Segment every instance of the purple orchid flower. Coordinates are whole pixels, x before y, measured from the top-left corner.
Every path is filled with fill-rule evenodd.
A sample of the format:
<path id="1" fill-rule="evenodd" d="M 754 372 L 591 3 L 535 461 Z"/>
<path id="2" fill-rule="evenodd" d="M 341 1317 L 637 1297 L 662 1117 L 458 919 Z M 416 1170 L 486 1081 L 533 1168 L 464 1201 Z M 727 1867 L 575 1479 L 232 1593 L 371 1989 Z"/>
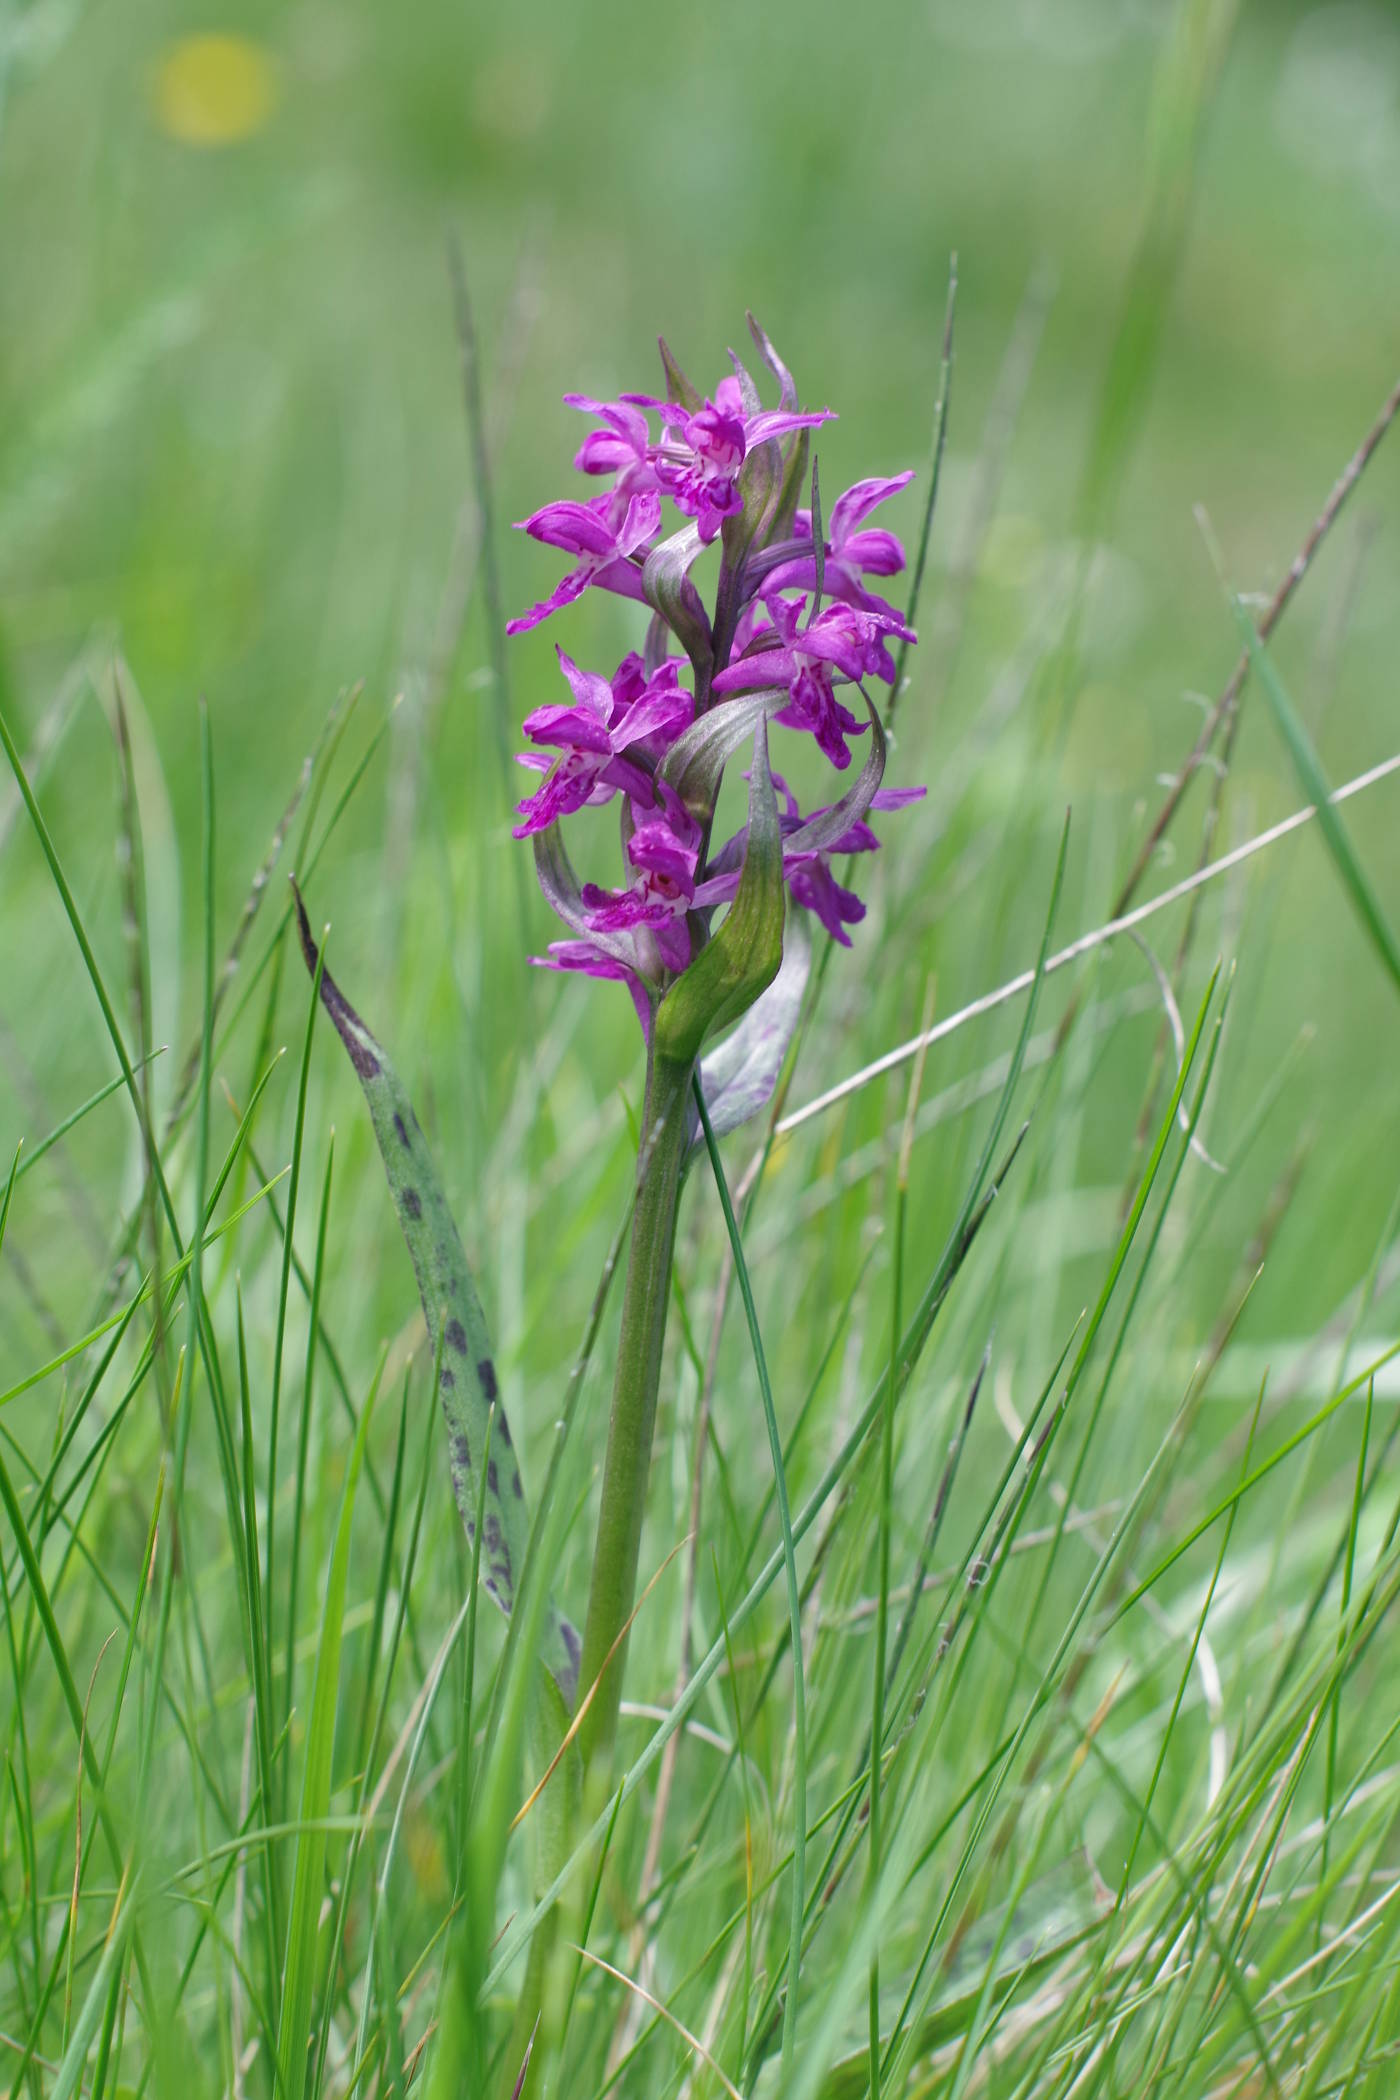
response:
<path id="1" fill-rule="evenodd" d="M 654 488 L 623 499 L 618 495 L 601 496 L 586 503 L 565 500 L 548 504 L 517 526 L 536 539 L 578 557 L 577 565 L 563 578 L 549 597 L 506 624 L 508 636 L 531 630 L 551 614 L 574 601 L 592 584 L 640 601 L 644 598 L 638 555 L 648 548 L 660 530 L 660 499 Z"/>
<path id="2" fill-rule="evenodd" d="M 624 659 L 612 681 L 582 670 L 559 648 L 559 665 L 574 694 L 573 704 L 549 704 L 536 709 L 524 720 L 524 730 L 533 742 L 560 750 L 557 760 L 532 752 L 520 754 L 520 764 L 548 775 L 537 792 L 516 806 L 522 822 L 513 828 L 516 838 L 524 838 L 586 805 L 604 803 L 619 791 L 648 801 L 651 794 L 650 772 L 641 759 L 654 760 L 692 720 L 694 698 L 678 684 L 676 659 L 668 659 L 652 682 L 647 681 L 641 659 L 634 653 Z"/>
<path id="3" fill-rule="evenodd" d="M 618 477 L 612 494 L 625 493 L 629 496 L 659 486 L 654 463 L 650 426 L 641 408 L 628 396 L 617 402 L 603 402 L 572 392 L 563 397 L 566 405 L 598 418 L 604 427 L 589 434 L 573 459 L 576 470 L 592 475 L 613 474 Z"/>
<path id="4" fill-rule="evenodd" d="M 863 479 L 844 492 L 834 504 L 827 526 L 822 582 L 825 596 L 883 617 L 900 618 L 889 602 L 864 586 L 863 576 L 895 576 L 907 566 L 903 543 L 888 529 L 864 525 L 871 512 L 910 484 L 914 477 L 911 469 L 893 477 Z M 797 590 L 814 593 L 817 581 L 814 555 L 800 551 L 778 565 L 764 582 L 766 592 Z M 794 522 L 794 539 L 812 543 L 812 513 L 799 509 Z"/>
<path id="5" fill-rule="evenodd" d="M 701 541 L 707 544 L 717 535 L 725 517 L 743 510 L 737 479 L 748 453 L 761 443 L 798 429 L 818 427 L 834 417 L 830 410 L 807 412 L 783 409 L 745 413 L 739 378 L 729 374 L 717 384 L 714 396 L 693 412 L 681 404 L 638 394 L 623 395 L 622 404 L 655 411 L 669 433 L 648 454 L 657 484 L 669 494 L 679 511 L 697 520 Z"/>
<path id="6" fill-rule="evenodd" d="M 850 682 L 872 674 L 892 685 L 897 671 L 885 643 L 888 636 L 916 639 L 896 613 L 875 613 L 838 603 L 827 607 L 804 627 L 800 624 L 807 601 L 775 595 L 764 601 L 771 625 L 754 628 L 747 654 L 714 677 L 711 690 L 717 696 L 788 685 L 790 703 L 773 718 L 781 725 L 811 731 L 824 754 L 841 771 L 852 763 L 848 739 L 863 734 L 868 726 L 835 699 L 835 678 Z"/>
<path id="7" fill-rule="evenodd" d="M 793 901 L 816 915 L 828 933 L 843 946 L 852 946 L 846 927 L 863 921 L 867 909 L 859 897 L 836 881 L 829 866 L 832 856 L 879 850 L 881 842 L 865 819 L 856 819 L 828 848 L 816 849 L 784 846 L 784 877 Z M 694 904 L 700 909 L 732 900 L 739 883 L 746 847 L 746 827 L 729 840 L 711 864 L 712 874 L 694 890 Z M 773 786 L 785 803 L 778 822 L 786 841 L 805 824 L 828 813 L 824 807 L 802 816 L 796 797 L 782 775 L 773 774 Z M 893 811 L 923 798 L 927 790 L 922 787 L 876 790 L 869 807 L 874 810 Z"/>
<path id="8" fill-rule="evenodd" d="M 652 1010 L 648 991 L 639 975 L 622 962 L 605 954 L 585 938 L 550 942 L 547 955 L 527 958 L 533 966 L 559 971 L 579 973 L 598 980 L 623 982 L 627 986 L 645 1036 L 650 1038 Z"/>
<path id="9" fill-rule="evenodd" d="M 695 895 L 695 877 L 702 840 L 702 829 L 673 788 L 661 781 L 656 784 L 656 801 L 632 802 L 633 829 L 626 848 L 627 858 L 638 874 L 630 887 L 613 893 L 589 882 L 580 890 L 590 930 L 601 934 L 645 929 L 652 935 L 661 963 L 672 972 L 685 969 L 691 958 L 691 939 L 686 917 Z"/>

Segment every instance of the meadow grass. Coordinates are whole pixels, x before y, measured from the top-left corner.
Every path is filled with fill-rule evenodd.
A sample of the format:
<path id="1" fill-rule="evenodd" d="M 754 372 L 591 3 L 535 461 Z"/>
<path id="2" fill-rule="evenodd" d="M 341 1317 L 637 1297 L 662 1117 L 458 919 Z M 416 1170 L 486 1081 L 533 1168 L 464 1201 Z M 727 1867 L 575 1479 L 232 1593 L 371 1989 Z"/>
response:
<path id="1" fill-rule="evenodd" d="M 568 1922 L 567 2092 L 773 2089 L 781 2032 L 792 2092 L 1387 2091 L 1396 2037 L 1392 1858 L 1397 1801 L 1383 1629 L 1400 1577 L 1381 1393 L 1397 1344 L 1373 1326 L 1393 1265 L 1395 1211 L 1319 1359 L 1244 1395 L 1230 1375 L 1233 1337 L 1293 1191 L 1265 1195 L 1254 1238 L 1219 1274 L 1209 1332 L 1183 1331 L 1183 1283 L 1227 1187 L 1277 1122 L 1277 1095 L 1229 1122 L 1213 1108 L 1235 987 L 1188 956 L 1173 985 L 1082 947 L 1051 1033 L 1037 1032 L 1062 916 L 1067 846 L 1037 835 L 1019 858 L 1046 916 L 1011 1053 L 918 1118 L 924 1055 L 978 1013 L 920 1028 L 908 1099 L 844 1185 L 830 1138 L 791 1105 L 834 978 L 821 956 L 795 1054 L 733 1206 L 718 1145 L 687 1199 L 673 1350 L 620 1784 L 548 1888 L 530 1879 L 530 1820 L 543 1796 L 525 1748 L 529 1636 L 506 1645 L 476 1610 L 478 1565 L 458 1530 L 414 1319 L 354 1377 L 328 1318 L 349 1203 L 320 1101 L 316 996 L 281 982 L 289 913 L 238 977 L 218 970 L 213 905 L 204 912 L 203 1018 L 192 1067 L 161 1128 L 127 1031 L 9 727 L 13 773 L 120 1072 L 11 1164 L 2 1209 L 6 1248 L 22 1228 L 29 1160 L 53 1162 L 124 1094 L 147 1163 L 71 1342 L 10 1378 L 0 1425 L 7 1653 L 6 2019 L 17 2091 L 392 2090 L 436 2060 L 443 2089 L 511 2090 L 520 2066 L 500 2057 L 520 1956 L 551 1902 Z M 1103 1060 L 1166 1004 L 1169 1052 L 1114 1232 L 1078 1225 L 1064 1154 L 1082 1145 Z M 530 1562 L 568 1571 L 588 1526 L 594 1384 L 616 1242 L 568 1385 Z M 490 1162 L 525 1213 L 616 1188 L 616 1157 L 603 1137 L 543 1186 L 552 1151 L 515 1118 Z M 308 879 L 383 743 L 373 727 L 357 764 L 341 753 L 339 709 L 308 762 L 300 866 Z M 1308 796 L 1324 788 L 1309 738 L 1246 614 L 1248 650 Z M 1326 842 L 1382 963 L 1394 936 L 1336 812 Z M 206 732 L 203 886 L 212 899 L 218 790 Z M 277 893 L 262 867 L 234 938 L 241 951 Z M 129 925 L 131 987 L 151 973 L 138 886 Z M 386 1211 L 373 1160 L 359 1148 L 353 1202 Z M 905 1083 L 884 1059 L 836 1107 Z M 271 1053 L 287 997 L 302 1039 L 291 1059 Z M 914 1205 L 943 1250 L 920 1272 Z M 243 1113 L 214 1071 L 254 1074 Z M 737 1277 L 749 1348 L 724 1313 Z M 269 1173 L 281 1101 L 290 1158 Z M 548 1035 L 532 1051 L 536 1074 L 562 1061 Z M 577 1028 L 577 1000 L 562 996 L 555 1031 Z"/>
<path id="2" fill-rule="evenodd" d="M 764 1120 L 696 1155 L 683 1199 L 647 1526 L 612 1791 L 564 1827 L 531 1706 L 548 1600 L 583 1610 L 638 1116 L 638 1057 L 607 989 L 523 979 L 543 922 L 501 818 L 514 714 L 498 632 L 510 558 L 491 532 L 500 430 L 458 259 L 451 265 L 475 496 L 458 525 L 429 666 L 400 703 L 381 666 L 284 722 L 150 711 L 132 663 L 86 640 L 41 698 L 0 690 L 7 1109 L 0 1216 L 0 1584 L 6 1659 L 0 1703 L 0 2072 L 26 2095 L 460 2093 L 860 2095 L 1391 2095 L 1400 2083 L 1400 1726 L 1391 1633 L 1400 1577 L 1396 1444 L 1400 1203 L 1380 1072 L 1394 1025 L 1390 744 L 1337 734 L 1338 663 L 1375 579 L 1332 560 L 1397 403 L 1354 430 L 1257 566 L 1281 580 L 1270 599 L 1218 597 L 1206 640 L 1161 674 L 1213 682 L 1199 735 L 1179 717 L 1162 782 L 1139 745 L 1126 797 L 1061 791 L 1105 645 L 1093 547 L 1113 539 L 1160 363 L 1231 9 L 1183 5 L 1162 55 L 1142 216 L 1082 444 L 1074 535 L 1010 609 L 993 533 L 1048 293 L 1033 273 L 983 434 L 959 436 L 940 281 L 921 303 L 928 397 L 901 427 L 964 474 L 959 536 L 932 511 L 919 654 L 898 708 L 899 764 L 932 788 L 884 865 L 852 956 L 818 947 L 797 1044 Z M 510 1626 L 480 1604 L 482 1503 L 469 1545 L 449 1485 L 438 1376 L 360 1093 L 296 951 L 293 871 L 335 970 L 405 1074 L 480 1285 L 533 1516 L 526 1576 Z M 551 1917 L 554 2027 L 533 2050 L 512 2024 L 532 1942 Z M 97 369 L 116 399 L 141 353 L 127 337 Z M 49 434 L 87 427 L 76 381 Z M 1368 687 L 1354 714 L 1380 736 L 1390 712 Z M 1289 642 L 1313 589 L 1332 613 Z"/>

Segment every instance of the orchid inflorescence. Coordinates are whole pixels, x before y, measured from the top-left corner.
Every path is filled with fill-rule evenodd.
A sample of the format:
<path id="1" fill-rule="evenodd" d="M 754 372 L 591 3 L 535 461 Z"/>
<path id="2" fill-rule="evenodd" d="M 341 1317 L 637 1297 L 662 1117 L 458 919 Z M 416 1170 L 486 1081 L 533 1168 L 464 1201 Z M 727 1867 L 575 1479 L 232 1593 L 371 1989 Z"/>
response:
<path id="1" fill-rule="evenodd" d="M 527 632 L 595 586 L 651 607 L 646 643 L 606 678 L 557 653 L 572 700 L 536 708 L 523 723 L 532 747 L 519 762 L 544 778 L 518 808 L 517 838 L 532 837 L 544 894 L 571 930 L 539 963 L 627 983 L 649 1041 L 660 1003 L 708 945 L 713 912 L 737 897 L 759 825 L 772 841 L 780 938 L 783 892 L 844 945 L 866 908 L 832 873 L 831 857 L 872 851 L 880 844 L 866 817 L 920 798 L 924 788 L 884 789 L 886 741 L 863 678 L 897 679 L 890 643 L 916 640 L 900 612 L 868 584 L 905 568 L 902 542 L 868 517 L 914 478 L 910 472 L 859 481 L 839 498 L 823 525 L 815 463 L 808 467 L 811 436 L 833 413 L 798 409 L 795 382 L 752 316 L 753 341 L 779 388 L 779 407 L 765 410 L 741 361 L 703 400 L 661 342 L 666 398 L 628 393 L 609 403 L 570 393 L 564 402 L 596 420 L 573 462 L 582 473 L 612 480 L 604 494 L 546 504 L 519 528 L 572 556 L 574 564 L 547 599 L 508 624 L 507 633 Z M 848 771 L 856 739 L 871 737 L 860 773 L 842 798 L 804 817 L 785 778 L 768 770 L 767 724 L 809 734 L 835 770 Z M 626 883 L 614 891 L 576 880 L 559 832 L 562 819 L 620 796 Z M 709 838 L 725 761 L 751 741 L 749 823 L 716 849 Z M 689 571 L 717 538 L 721 557 L 712 608 L 704 604 Z M 710 1021 L 733 1018 L 763 986 L 753 983 Z M 663 539 L 663 497 L 687 522 Z M 859 689 L 865 720 L 836 697 L 841 685 Z"/>

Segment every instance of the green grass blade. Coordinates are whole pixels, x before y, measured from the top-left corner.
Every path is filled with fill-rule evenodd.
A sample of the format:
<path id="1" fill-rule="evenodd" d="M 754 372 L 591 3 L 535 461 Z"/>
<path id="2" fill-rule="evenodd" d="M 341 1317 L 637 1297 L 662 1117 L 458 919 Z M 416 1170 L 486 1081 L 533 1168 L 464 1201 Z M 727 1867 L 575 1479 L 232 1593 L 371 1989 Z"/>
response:
<path id="1" fill-rule="evenodd" d="M 70 2100 L 79 2090 L 89 2051 L 101 2023 L 112 1980 L 124 1958 L 131 1922 L 133 1896 L 129 1889 L 106 1938 L 101 1957 L 77 2018 L 66 2050 L 50 2090 L 50 2100 Z"/>
<path id="2" fill-rule="evenodd" d="M 1342 817 L 1331 799 L 1331 789 L 1306 727 L 1280 677 L 1252 619 L 1238 595 L 1232 597 L 1234 616 L 1278 729 L 1287 746 L 1301 786 L 1316 810 L 1319 827 L 1357 916 L 1396 987 L 1400 990 L 1400 943 L 1359 860 Z"/>
<path id="3" fill-rule="evenodd" d="M 291 1541 L 285 1655 L 285 1682 L 289 1707 L 293 1696 L 295 1649 L 302 1535 L 306 1502 L 306 1488 L 317 1341 L 320 1324 L 334 1157 L 334 1134 L 332 1130 L 328 1144 L 317 1232 L 300 1413 L 297 1431 L 297 1452 Z M 284 1281 L 292 1245 L 293 1198 L 289 1190 L 284 1247 Z"/>
<path id="4" fill-rule="evenodd" d="M 916 623 L 946 444 L 953 363 L 953 341 L 958 282 L 956 253 L 950 259 L 939 381 L 928 460 L 929 484 L 921 525 L 904 622 L 912 630 Z M 895 676 L 891 690 L 888 717 L 892 726 L 904 683 L 904 673 L 909 643 L 901 638 L 896 660 Z"/>
<path id="5" fill-rule="evenodd" d="M 26 774 L 4 715 L 0 710 L 0 743 L 8 758 L 42 852 L 81 955 L 121 1069 L 123 1083 L 131 1101 L 155 1177 L 167 1219 L 176 1238 L 177 1250 L 181 1247 L 173 1205 L 151 1133 L 146 1122 L 144 1104 L 124 1038 L 93 949 L 53 841 Z"/>
<path id="6" fill-rule="evenodd" d="M 283 2100 L 303 2100 L 308 2066 L 309 2022 L 317 1962 L 317 1947 L 327 1836 L 324 1821 L 329 1811 L 340 1666 L 355 1494 L 383 1366 L 382 1357 L 361 1416 L 343 1491 L 327 1583 L 310 1712 L 283 1976 L 283 1994 L 278 2033 L 278 2071 Z"/>
<path id="7" fill-rule="evenodd" d="M 782 2076 L 785 2087 L 790 2081 L 795 2045 L 805 1903 L 805 1873 L 808 1775 L 807 1770 L 806 1707 L 801 1629 L 801 1603 L 782 1444 L 750 1279 L 727 1183 L 698 1074 L 691 1083 L 725 1221 L 748 1325 L 765 1417 L 776 1490 L 788 1600 L 789 1632 L 793 1669 L 794 1745 L 794 1836 L 788 1966 L 782 2030 Z"/>
<path id="8" fill-rule="evenodd" d="M 271 1639 L 277 1606 L 275 1581 L 276 1535 L 273 1506 L 278 1475 L 281 1385 L 288 1302 L 294 1246 L 296 1215 L 305 1137 L 306 1111 L 315 1020 L 324 964 L 318 955 L 307 1012 L 299 1076 L 282 1245 L 269 1413 L 266 1474 L 269 1505 L 264 1582 L 268 1634 Z M 289 1665 L 284 1691 L 285 1711 L 290 1712 L 294 1691 L 294 1677 Z M 285 1766 L 282 1775 L 285 1802 Z M 294 1596 L 288 1605 L 294 1609 Z"/>

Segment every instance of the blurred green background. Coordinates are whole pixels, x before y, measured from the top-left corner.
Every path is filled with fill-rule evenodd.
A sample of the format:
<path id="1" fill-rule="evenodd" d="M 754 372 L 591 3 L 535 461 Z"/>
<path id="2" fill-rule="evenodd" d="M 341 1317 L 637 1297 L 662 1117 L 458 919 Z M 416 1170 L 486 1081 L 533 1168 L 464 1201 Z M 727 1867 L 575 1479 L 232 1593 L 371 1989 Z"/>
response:
<path id="1" fill-rule="evenodd" d="M 1272 588 L 1395 377 L 1400 246 L 1400 27 L 1384 7 L 1067 0 L 677 7 L 516 0 L 509 8 L 306 3 L 242 8 L 9 0 L 0 14 L 0 654 L 4 706 L 26 748 L 75 679 L 85 693 L 41 775 L 45 805 L 113 980 L 122 977 L 118 767 L 101 705 L 119 651 L 138 737 L 159 1041 L 187 1043 L 200 899 L 197 697 L 208 696 L 218 783 L 217 929 L 222 947 L 303 757 L 338 689 L 363 680 L 356 735 L 405 698 L 313 889 L 313 913 L 335 920 L 335 963 L 430 1104 L 472 1234 L 493 1219 L 479 1168 L 516 1093 L 519 1059 L 568 1015 L 554 1076 L 538 1090 L 538 1156 L 624 1121 L 609 1093 L 638 1075 L 632 1018 L 621 995 L 561 986 L 524 967 L 497 708 L 517 718 L 553 690 L 555 637 L 583 661 L 610 665 L 637 637 L 632 610 L 599 594 L 512 649 L 502 702 L 473 565 L 475 494 L 444 246 L 460 236 L 480 332 L 500 521 L 568 491 L 580 426 L 559 395 L 654 386 L 656 330 L 711 384 L 752 305 L 795 370 L 805 398 L 841 410 L 821 449 L 824 488 L 925 461 L 950 249 L 960 254 L 956 371 L 946 476 L 895 778 L 933 783 L 928 810 L 891 821 L 871 911 L 804 1074 L 813 1090 L 912 1030 L 930 968 L 947 1012 L 1032 955 L 1062 807 L 1075 809 L 1063 938 L 1102 918 L 1160 789 L 1234 660 L 1235 637 L 1192 510 L 1203 503 L 1243 586 Z M 1300 1132 L 1313 1131 L 1311 1216 L 1258 1302 L 1273 1331 L 1305 1333 L 1363 1267 L 1392 1191 L 1385 1132 L 1400 1105 L 1391 1002 L 1315 837 L 1283 846 L 1206 909 L 1196 972 L 1239 942 L 1242 980 L 1223 1064 L 1223 1127 L 1240 1122 L 1306 1023 L 1318 1031 L 1202 1282 L 1210 1306 Z M 1391 441 L 1289 615 L 1277 655 L 1337 781 L 1395 747 L 1397 440 Z M 108 1075 L 110 1052 L 46 876 L 4 793 L 0 1128 L 34 1131 Z M 1074 1171 L 1089 1188 L 1120 1179 L 1156 1025 L 1148 1015 L 1114 1038 Z M 509 1348 L 548 1288 L 581 1312 L 595 1272 L 542 1198 L 514 1273 L 487 1281 Z M 1242 837 L 1303 799 L 1252 694 L 1219 842 Z M 1393 785 L 1352 808 L 1353 831 L 1384 895 L 1400 895 Z M 552 554 L 501 532 L 507 611 L 543 595 L 558 574 Z M 84 1129 L 84 1162 L 131 1186 L 129 1138 L 117 1111 Z M 1194 862 L 1205 800 L 1199 785 L 1153 884 Z M 1099 541 L 1075 648 L 1058 650 L 1086 534 Z M 948 1047 L 930 1086 L 976 1066 L 1004 1038 L 995 1027 Z M 35 1258 L 67 1213 L 55 1185 L 25 1220 Z M 869 1099 L 821 1140 L 839 1152 L 881 1125 Z M 6 1278 L 6 1324 L 33 1339 L 33 1303 Z M 619 1148 L 593 1225 L 600 1235 L 625 1172 Z M 298 1033 L 304 996 L 289 974 L 281 1025 Z M 392 1248 L 388 1209 L 353 1228 Z M 44 1286 L 61 1317 L 69 1292 L 61 1260 Z M 1125 987 L 1148 982 L 1132 952 L 1112 965 Z M 530 940 L 548 938 L 547 912 L 529 897 Z M 914 536 L 917 490 L 894 522 Z"/>

